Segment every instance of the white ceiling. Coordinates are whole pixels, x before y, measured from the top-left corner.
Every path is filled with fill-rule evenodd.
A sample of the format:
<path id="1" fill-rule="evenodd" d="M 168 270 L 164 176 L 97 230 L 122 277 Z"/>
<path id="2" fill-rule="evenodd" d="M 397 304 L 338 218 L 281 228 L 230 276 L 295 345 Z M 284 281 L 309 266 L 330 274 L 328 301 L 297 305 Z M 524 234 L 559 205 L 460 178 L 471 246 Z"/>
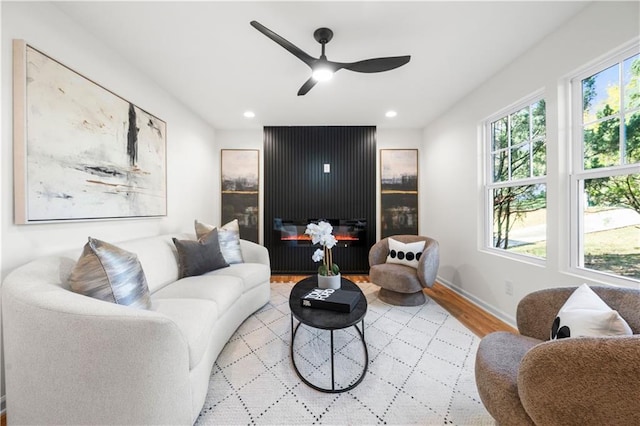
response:
<path id="1" fill-rule="evenodd" d="M 588 3 L 575 1 L 421 2 L 219 2 L 215 1 L 181 2 L 79 2 L 55 2 L 63 11 L 217 129 L 257 128 L 266 125 L 373 125 L 396 128 L 421 128 L 582 9 Z M 310 76 L 309 67 L 249 25 L 250 20 L 256 20 L 315 57 L 320 55 L 320 46 L 313 38 L 314 29 L 327 26 L 334 31 L 333 40 L 325 47 L 328 60 L 343 62 L 386 56 L 412 55 L 409 65 L 384 73 L 364 74 L 341 69 L 330 82 L 317 84 L 306 96 L 296 96 L 298 89 Z M 257 116 L 250 121 L 243 117 L 244 110 L 253 110 Z M 398 116 L 392 119 L 383 116 L 388 109 L 397 110 Z"/>

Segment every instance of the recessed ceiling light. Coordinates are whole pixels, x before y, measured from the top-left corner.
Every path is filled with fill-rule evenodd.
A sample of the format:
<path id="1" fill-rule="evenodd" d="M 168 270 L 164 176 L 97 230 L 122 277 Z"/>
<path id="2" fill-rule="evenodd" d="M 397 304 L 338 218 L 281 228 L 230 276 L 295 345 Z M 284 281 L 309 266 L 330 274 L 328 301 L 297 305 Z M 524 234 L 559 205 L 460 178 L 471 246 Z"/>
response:
<path id="1" fill-rule="evenodd" d="M 255 113 L 252 111 L 245 111 L 244 114 L 243 114 L 245 118 L 253 118 L 255 117 Z"/>
<path id="2" fill-rule="evenodd" d="M 389 118 L 392 118 L 397 116 L 397 112 L 392 110 L 386 112 L 385 116 Z"/>

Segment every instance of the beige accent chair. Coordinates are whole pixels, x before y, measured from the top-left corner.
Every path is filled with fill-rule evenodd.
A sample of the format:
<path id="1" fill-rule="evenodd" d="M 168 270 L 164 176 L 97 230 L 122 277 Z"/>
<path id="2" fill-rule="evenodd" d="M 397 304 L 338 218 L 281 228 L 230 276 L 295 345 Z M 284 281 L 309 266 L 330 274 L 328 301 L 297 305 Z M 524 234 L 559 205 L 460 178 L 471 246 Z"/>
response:
<path id="1" fill-rule="evenodd" d="M 439 264 L 439 246 L 437 241 L 429 237 L 412 235 L 395 235 L 390 238 L 403 243 L 409 243 L 421 241 L 425 241 L 425 247 L 420 258 L 418 268 L 385 262 L 389 253 L 388 238 L 384 238 L 372 246 L 369 253 L 369 263 L 370 267 L 369 278 L 371 282 L 381 287 L 378 296 L 384 302 L 395 305 L 406 306 L 417 306 L 425 303 L 426 299 L 422 289 L 433 286 L 436 278 Z"/>
<path id="2" fill-rule="evenodd" d="M 551 326 L 558 312 L 575 288 L 559 288 L 543 290 L 529 294 L 520 301 L 517 310 L 517 324 L 520 335 L 507 332 L 493 332 L 482 339 L 476 355 L 475 372 L 477 386 L 481 400 L 489 412 L 500 425 L 640 425 L 640 304 L 640 289 L 605 287 L 591 287 L 612 309 L 617 310 L 630 326 L 635 335 L 626 337 L 571 338 L 549 341 Z"/>

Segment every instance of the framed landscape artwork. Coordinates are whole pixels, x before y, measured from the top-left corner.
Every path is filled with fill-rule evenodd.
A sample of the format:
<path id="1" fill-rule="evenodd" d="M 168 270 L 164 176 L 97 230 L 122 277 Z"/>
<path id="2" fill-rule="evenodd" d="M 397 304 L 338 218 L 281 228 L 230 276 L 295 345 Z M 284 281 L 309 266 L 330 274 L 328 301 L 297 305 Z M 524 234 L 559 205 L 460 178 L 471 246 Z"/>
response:
<path id="1" fill-rule="evenodd" d="M 258 243 L 259 193 L 259 150 L 229 149 L 221 149 L 221 206 L 222 210 L 221 217 L 221 224 L 237 219 L 239 223 L 241 238 Z"/>
<path id="2" fill-rule="evenodd" d="M 19 224 L 59 221 L 167 216 L 166 170 L 166 123 L 160 119 L 83 76 L 20 40 L 14 40 L 14 156 L 15 222 Z"/>
<path id="3" fill-rule="evenodd" d="M 418 149 L 381 149 L 380 153 L 381 171 L 381 239 L 393 235 L 407 234 L 418 235 Z"/>

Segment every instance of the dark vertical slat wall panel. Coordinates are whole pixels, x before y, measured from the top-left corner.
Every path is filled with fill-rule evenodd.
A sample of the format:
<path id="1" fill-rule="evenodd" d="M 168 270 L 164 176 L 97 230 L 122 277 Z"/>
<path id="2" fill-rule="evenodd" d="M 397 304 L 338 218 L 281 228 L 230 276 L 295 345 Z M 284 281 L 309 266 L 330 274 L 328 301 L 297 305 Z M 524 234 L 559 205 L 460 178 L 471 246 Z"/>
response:
<path id="1" fill-rule="evenodd" d="M 317 246 L 305 247 L 283 246 L 277 243 L 273 228 L 274 217 L 304 221 L 311 218 L 343 219 L 362 218 L 367 219 L 367 234 L 365 245 L 334 248 L 334 258 L 344 273 L 368 273 L 368 250 L 375 243 L 376 225 L 375 209 L 376 205 L 376 128 L 372 126 L 324 126 L 320 127 L 264 127 L 264 169 L 265 246 L 269 248 L 273 273 L 314 273 L 318 266 L 310 259 Z M 330 164 L 331 173 L 323 173 L 323 164 Z"/>

